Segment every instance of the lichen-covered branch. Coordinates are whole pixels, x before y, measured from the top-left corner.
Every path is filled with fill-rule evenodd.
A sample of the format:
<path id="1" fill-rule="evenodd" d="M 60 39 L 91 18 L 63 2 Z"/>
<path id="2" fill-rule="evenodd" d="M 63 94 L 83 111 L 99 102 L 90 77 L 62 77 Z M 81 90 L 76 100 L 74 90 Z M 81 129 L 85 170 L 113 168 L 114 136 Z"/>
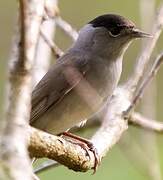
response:
<path id="1" fill-rule="evenodd" d="M 75 171 L 79 171 L 84 172 L 90 169 L 94 169 L 94 156 L 92 152 L 93 151 L 86 151 L 80 147 L 77 143 L 69 141 L 57 136 L 51 135 L 47 133 L 33 128 L 29 128 L 30 141 L 29 146 L 30 157 L 42 158 L 44 157 L 55 160 L 71 169 Z"/>

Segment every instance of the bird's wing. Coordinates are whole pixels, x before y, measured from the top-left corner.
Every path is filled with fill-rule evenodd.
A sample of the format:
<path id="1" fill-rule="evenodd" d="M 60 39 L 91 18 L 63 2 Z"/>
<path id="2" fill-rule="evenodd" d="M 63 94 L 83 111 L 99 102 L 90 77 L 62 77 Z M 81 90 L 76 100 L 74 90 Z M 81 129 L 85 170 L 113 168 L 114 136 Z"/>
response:
<path id="1" fill-rule="evenodd" d="M 34 123 L 39 117 L 43 114 L 52 106 L 56 104 L 61 101 L 64 96 L 74 88 L 80 81 L 83 77 L 87 70 L 89 69 L 87 61 L 84 57 L 84 54 L 81 58 L 79 54 L 75 55 L 73 52 L 73 57 L 71 53 L 67 53 L 67 54 L 60 58 L 55 65 L 53 65 L 47 73 L 38 84 L 35 88 L 32 94 L 32 107 L 31 111 L 30 124 Z"/>

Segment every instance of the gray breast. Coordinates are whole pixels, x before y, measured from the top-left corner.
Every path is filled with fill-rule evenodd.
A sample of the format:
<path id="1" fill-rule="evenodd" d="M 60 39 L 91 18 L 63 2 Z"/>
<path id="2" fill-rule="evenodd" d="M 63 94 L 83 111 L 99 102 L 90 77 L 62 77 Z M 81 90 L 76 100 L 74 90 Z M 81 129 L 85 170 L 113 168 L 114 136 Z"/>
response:
<path id="1" fill-rule="evenodd" d="M 122 59 L 121 57 L 116 60 L 110 60 L 110 61 L 107 59 L 99 57 L 95 57 L 94 59 L 93 57 L 93 61 L 91 65 L 91 70 L 87 76 L 87 79 L 97 92 L 103 99 L 108 98 L 111 94 L 112 96 L 113 91 L 117 85 L 118 81 L 119 81 L 122 69 Z"/>

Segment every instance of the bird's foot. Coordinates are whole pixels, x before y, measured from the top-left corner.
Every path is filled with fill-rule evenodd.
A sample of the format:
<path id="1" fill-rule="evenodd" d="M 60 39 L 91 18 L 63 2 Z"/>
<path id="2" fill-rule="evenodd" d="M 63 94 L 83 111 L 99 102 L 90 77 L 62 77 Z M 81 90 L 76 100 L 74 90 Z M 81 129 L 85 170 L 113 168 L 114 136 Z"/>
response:
<path id="1" fill-rule="evenodd" d="M 94 167 L 93 166 L 94 173 L 93 173 L 94 175 L 100 163 L 100 158 L 97 152 L 97 150 L 91 141 L 88 140 L 79 136 L 72 134 L 68 132 L 64 132 L 58 135 L 63 135 L 79 141 L 80 142 L 76 142 L 76 144 L 77 144 L 85 150 L 89 157 L 90 157 L 88 150 L 92 151 L 92 152 L 94 155 L 95 160 Z"/>

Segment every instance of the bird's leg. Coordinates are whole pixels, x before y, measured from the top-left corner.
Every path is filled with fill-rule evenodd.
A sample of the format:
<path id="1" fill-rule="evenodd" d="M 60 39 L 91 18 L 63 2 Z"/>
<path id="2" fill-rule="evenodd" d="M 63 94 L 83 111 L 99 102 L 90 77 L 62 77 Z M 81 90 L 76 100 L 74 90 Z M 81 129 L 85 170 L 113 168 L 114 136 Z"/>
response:
<path id="1" fill-rule="evenodd" d="M 79 141 L 81 142 L 77 143 L 79 142 L 76 143 L 81 146 L 87 153 L 89 155 L 87 148 L 88 147 L 90 151 L 92 151 L 94 155 L 95 159 L 94 167 L 93 170 L 94 168 L 94 173 L 95 173 L 100 162 L 100 159 L 96 149 L 92 142 L 86 139 L 81 137 L 68 132 L 62 132 L 64 133 L 60 133 L 59 135 L 63 135 Z M 86 144 L 87 146 L 87 147 L 85 146 Z"/>

